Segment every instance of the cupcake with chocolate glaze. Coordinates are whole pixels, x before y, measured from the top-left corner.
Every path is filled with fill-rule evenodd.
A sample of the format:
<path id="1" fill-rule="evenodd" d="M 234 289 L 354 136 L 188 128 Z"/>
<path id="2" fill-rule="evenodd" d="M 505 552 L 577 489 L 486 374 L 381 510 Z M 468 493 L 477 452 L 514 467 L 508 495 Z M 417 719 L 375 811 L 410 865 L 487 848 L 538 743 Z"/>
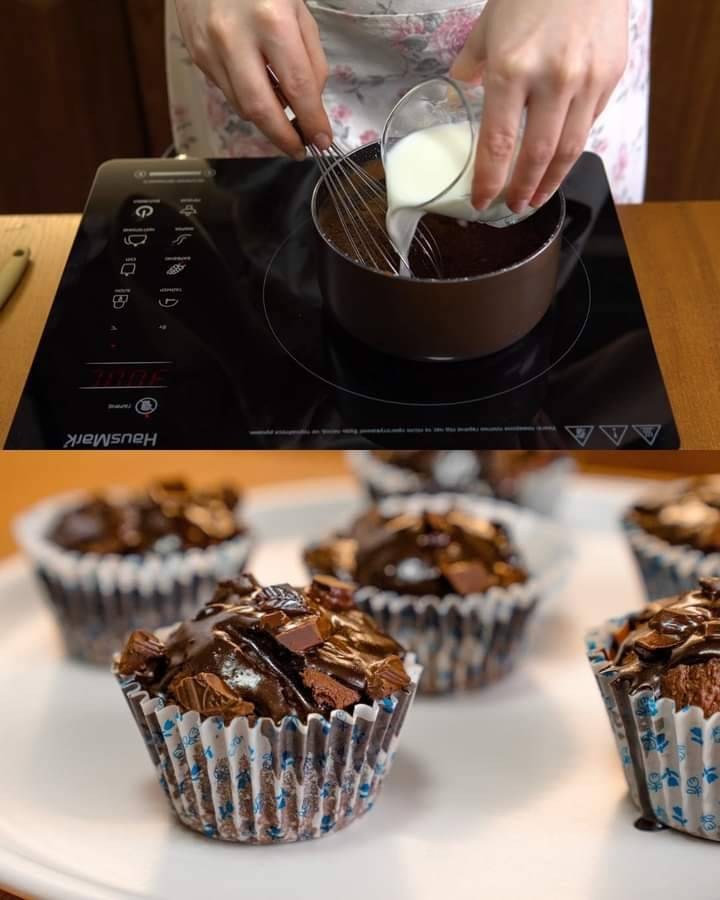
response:
<path id="1" fill-rule="evenodd" d="M 353 603 L 354 586 L 331 577 L 316 577 L 306 589 L 283 584 L 263 587 L 249 574 L 219 584 L 212 599 L 190 620 L 160 632 L 134 631 L 113 667 L 172 808 L 184 824 L 213 838 L 244 843 L 288 842 L 318 837 L 344 828 L 372 807 L 395 753 L 400 728 L 414 695 L 420 671 L 413 658 Z"/>
<path id="2" fill-rule="evenodd" d="M 607 710 L 632 799 L 643 814 L 637 825 L 647 829 L 669 827 L 711 840 L 720 840 L 720 647 L 720 578 L 702 578 L 695 590 L 652 603 L 643 610 L 609 622 L 587 635 L 587 653 Z"/>
<path id="3" fill-rule="evenodd" d="M 425 669 L 421 690 L 430 694 L 482 686 L 503 676 L 513 667 L 524 644 L 528 625 L 540 599 L 558 584 L 570 555 L 567 539 L 559 529 L 530 512 L 500 502 L 450 494 L 390 498 L 369 509 L 346 528 L 309 547 L 304 552 L 304 562 L 312 574 L 327 574 L 357 582 L 356 603 L 374 617 L 381 627 L 414 652 Z M 532 550 L 532 560 L 526 559 L 523 544 Z"/>
<path id="4" fill-rule="evenodd" d="M 374 502 L 389 496 L 419 493 L 454 492 L 493 497 L 524 506 L 545 515 L 553 514 L 568 477 L 575 467 L 572 459 L 561 452 L 545 451 L 435 450 L 377 451 L 348 451 L 347 456 L 351 467 Z"/>
<path id="5" fill-rule="evenodd" d="M 15 520 L 15 537 L 31 561 L 56 618 L 69 656 L 106 666 L 129 632 L 136 628 L 157 628 L 192 614 L 210 596 L 218 580 L 235 575 L 245 567 L 251 546 L 251 534 L 242 519 L 240 495 L 230 486 L 194 490 L 181 480 L 152 483 L 145 491 L 113 489 L 94 495 L 79 493 L 45 500 Z"/>
<path id="6" fill-rule="evenodd" d="M 622 524 L 643 580 L 649 600 L 655 600 L 672 594 L 693 590 L 699 577 L 720 576 L 720 476 L 712 475 L 659 485 L 637 501 L 625 514 Z"/>

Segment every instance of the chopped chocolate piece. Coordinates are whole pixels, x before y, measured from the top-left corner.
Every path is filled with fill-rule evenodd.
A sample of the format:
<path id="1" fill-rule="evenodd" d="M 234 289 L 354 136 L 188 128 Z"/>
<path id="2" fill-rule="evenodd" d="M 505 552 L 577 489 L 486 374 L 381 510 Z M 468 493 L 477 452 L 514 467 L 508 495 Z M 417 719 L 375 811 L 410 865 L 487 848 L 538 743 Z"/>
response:
<path id="1" fill-rule="evenodd" d="M 683 639 L 680 635 L 676 634 L 661 633 L 656 631 L 649 631 L 646 635 L 637 638 L 635 642 L 635 647 L 637 652 L 644 657 L 649 656 L 663 655 L 673 647 L 681 643 Z"/>
<path id="2" fill-rule="evenodd" d="M 478 593 L 483 593 L 491 587 L 498 584 L 500 579 L 490 572 L 482 562 L 478 561 L 471 562 L 459 561 L 441 567 L 444 574 L 455 591 L 462 596 Z"/>
<path id="3" fill-rule="evenodd" d="M 714 577 L 704 577 L 699 579 L 700 586 L 702 595 L 708 599 L 712 600 L 716 600 L 720 599 L 720 578 Z"/>
<path id="4" fill-rule="evenodd" d="M 368 694 L 374 699 L 385 697 L 409 685 L 409 678 L 401 659 L 396 656 L 390 656 L 369 665 L 368 688 Z"/>
<path id="5" fill-rule="evenodd" d="M 144 492 L 120 495 L 98 496 L 65 514 L 50 531 L 50 538 L 61 547 L 82 553 L 115 554 L 122 555 L 152 553 L 165 554 L 195 548 L 204 548 L 243 534 L 247 529 L 237 518 L 238 495 L 232 488 L 222 487 L 216 490 L 191 490 L 184 481 L 175 480 L 154 483 Z"/>
<path id="6" fill-rule="evenodd" d="M 314 700 L 321 709 L 344 709 L 360 701 L 360 695 L 354 690 L 344 685 L 325 673 L 314 669 L 307 668 L 302 671 L 302 681 L 312 692 Z"/>
<path id="7" fill-rule="evenodd" d="M 321 573 L 404 594 L 441 596 L 454 592 L 464 596 L 485 591 L 496 584 L 502 587 L 527 580 L 527 575 L 503 525 L 474 517 L 454 508 L 443 514 L 426 511 L 418 514 L 406 513 L 384 518 L 378 508 L 372 508 L 353 522 L 346 534 L 333 536 L 322 544 L 307 549 L 304 558 L 313 575 Z M 354 549 L 350 561 L 345 548 L 351 541 Z M 343 565 L 339 565 L 339 546 L 343 547 Z"/>
<path id="8" fill-rule="evenodd" d="M 326 640 L 332 630 L 332 626 L 328 617 L 324 615 L 312 615 L 292 620 L 275 634 L 277 641 L 295 653 L 301 653 L 311 649 Z"/>
<path id="9" fill-rule="evenodd" d="M 354 608 L 354 593 L 357 588 L 354 584 L 343 581 L 330 575 L 315 575 L 313 579 L 309 591 L 311 596 L 325 608 L 331 610 L 346 610 Z"/>
<path id="10" fill-rule="evenodd" d="M 207 717 L 215 716 L 224 718 L 228 722 L 237 716 L 251 716 L 255 708 L 253 704 L 244 700 L 228 688 L 224 681 L 215 674 L 202 672 L 195 675 L 180 677 L 171 683 L 171 690 L 179 703 L 185 710 L 195 710 Z"/>
<path id="11" fill-rule="evenodd" d="M 409 683 L 402 661 L 403 647 L 378 629 L 374 621 L 352 603 L 353 586 L 325 577 L 304 590 L 285 584 L 262 588 L 250 574 L 222 582 L 209 602 L 191 619 L 174 628 L 164 643 L 149 634 L 152 650 L 159 660 L 158 668 L 146 664 L 146 655 L 133 653 L 137 646 L 143 650 L 149 642 L 134 638 L 121 657 L 122 674 L 134 677 L 151 696 L 161 696 L 168 703 L 176 702 L 184 709 L 196 709 L 204 716 L 221 716 L 227 723 L 235 716 L 269 717 L 278 723 L 287 714 L 306 720 L 308 715 L 352 707 L 356 702 L 369 703 L 402 689 Z"/>
<path id="12" fill-rule="evenodd" d="M 264 610 L 272 610 L 279 609 L 289 616 L 295 616 L 306 615 L 309 611 L 302 595 L 288 584 L 281 584 L 263 588 L 257 596 L 257 602 L 259 607 Z"/>
<path id="13" fill-rule="evenodd" d="M 157 676 L 167 660 L 163 643 L 151 632 L 139 629 L 131 632 L 118 664 L 118 670 L 121 675 L 141 674 L 145 677 L 153 678 Z"/>

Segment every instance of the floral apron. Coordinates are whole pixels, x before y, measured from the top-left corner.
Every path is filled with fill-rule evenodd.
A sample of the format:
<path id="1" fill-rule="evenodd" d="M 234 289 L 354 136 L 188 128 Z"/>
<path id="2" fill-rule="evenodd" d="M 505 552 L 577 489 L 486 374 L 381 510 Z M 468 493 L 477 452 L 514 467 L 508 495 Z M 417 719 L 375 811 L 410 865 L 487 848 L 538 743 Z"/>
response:
<path id="1" fill-rule="evenodd" d="M 331 71 L 323 97 L 336 137 L 348 148 L 376 139 L 387 115 L 399 97 L 420 80 L 447 72 L 487 1 L 468 3 L 461 0 L 437 9 L 438 0 L 307 0 L 307 6 L 317 20 Z M 243 156 L 256 157 L 277 155 L 278 150 L 249 123 L 241 120 L 218 90 L 192 64 L 179 32 L 174 0 L 166 0 L 166 33 L 168 84 L 175 146 L 178 152 L 205 157 Z M 646 166 L 650 35 L 652 0 L 631 0 L 629 56 L 627 68 L 606 109 L 594 125 L 586 146 L 603 157 L 617 202 L 640 202 L 643 198 Z"/>

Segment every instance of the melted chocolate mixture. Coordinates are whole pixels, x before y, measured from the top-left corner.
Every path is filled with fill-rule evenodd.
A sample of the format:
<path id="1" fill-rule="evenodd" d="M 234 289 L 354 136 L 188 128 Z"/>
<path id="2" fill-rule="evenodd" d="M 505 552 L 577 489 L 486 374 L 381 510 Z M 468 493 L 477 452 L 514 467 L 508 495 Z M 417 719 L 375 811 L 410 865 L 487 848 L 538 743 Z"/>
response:
<path id="1" fill-rule="evenodd" d="M 418 596 L 429 594 L 440 596 L 452 593 L 464 596 L 483 592 L 494 586 L 505 586 L 527 580 L 527 575 L 504 527 L 499 524 L 475 518 L 454 509 L 443 515 L 429 512 L 416 515 L 408 513 L 385 519 L 377 509 L 372 509 L 356 520 L 347 533 L 338 535 L 305 551 L 304 558 L 310 570 L 352 579 L 358 583 Z"/>
<path id="2" fill-rule="evenodd" d="M 277 722 L 287 715 L 294 715 L 305 721 L 310 713 L 326 714 L 335 709 L 352 709 L 357 702 L 370 704 L 408 686 L 409 680 L 402 661 L 403 647 L 379 630 L 372 619 L 356 608 L 352 598 L 356 586 L 331 578 L 316 577 L 307 589 L 294 588 L 287 584 L 261 587 L 250 574 L 220 583 L 212 600 L 190 621 L 180 624 L 163 643 L 150 632 L 136 631 L 130 637 L 118 663 L 119 674 L 136 679 L 151 695 L 160 695 L 188 710 L 198 710 L 203 717 L 218 716 L 229 722 L 236 716 L 269 717 Z"/>
<path id="3" fill-rule="evenodd" d="M 246 527 L 237 520 L 236 510 L 241 498 L 234 488 L 225 485 L 216 489 L 192 490 L 183 480 L 159 482 L 150 486 L 148 490 L 120 500 L 99 496 L 64 515 L 51 531 L 50 539 L 65 549 L 85 553 L 130 555 L 149 552 L 167 553 L 194 548 L 204 548 L 245 533 Z"/>
<path id="4" fill-rule="evenodd" d="M 424 216 L 422 222 L 433 237 L 439 250 L 442 277 L 446 279 L 477 276 L 506 268 L 532 256 L 549 240 L 560 219 L 560 198 L 556 195 L 537 212 L 521 222 L 507 228 L 497 228 L 481 223 L 460 224 L 457 220 L 432 214 Z M 375 159 L 362 164 L 364 169 L 382 185 L 383 196 L 369 202 L 369 210 L 354 204 L 354 217 L 344 216 L 352 234 L 357 229 L 366 234 L 365 228 L 385 247 L 391 247 L 385 228 L 386 201 L 384 195 L 384 172 L 381 160 Z M 320 201 L 318 216 L 322 232 L 333 245 L 350 258 L 356 258 L 331 198 L 327 197 Z M 430 278 L 437 277 L 427 259 L 414 242 L 410 257 L 411 270 L 416 278 Z"/>

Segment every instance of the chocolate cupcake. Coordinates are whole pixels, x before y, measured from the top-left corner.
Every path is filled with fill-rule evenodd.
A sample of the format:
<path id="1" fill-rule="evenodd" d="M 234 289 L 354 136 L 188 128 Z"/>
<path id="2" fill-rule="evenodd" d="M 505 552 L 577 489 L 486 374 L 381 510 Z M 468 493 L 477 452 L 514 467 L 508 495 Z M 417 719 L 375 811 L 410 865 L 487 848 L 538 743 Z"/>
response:
<path id="1" fill-rule="evenodd" d="M 556 585 L 569 557 L 568 542 L 559 529 L 530 512 L 500 502 L 450 494 L 388 498 L 359 517 L 349 528 L 305 549 L 304 559 L 309 571 L 355 581 L 360 586 L 355 597 L 357 604 L 374 617 L 381 627 L 414 652 L 425 669 L 421 690 L 430 694 L 482 686 L 501 677 L 513 667 L 523 645 L 529 621 L 541 597 Z M 532 562 L 524 559 L 523 544 L 532 550 Z"/>
<path id="2" fill-rule="evenodd" d="M 95 496 L 76 494 L 45 500 L 15 521 L 15 537 L 30 559 L 50 601 L 70 656 L 106 666 L 132 629 L 160 627 L 192 614 L 211 594 L 218 580 L 232 576 L 243 570 L 250 550 L 250 532 L 240 516 L 240 496 L 231 486 L 194 491 L 182 481 L 167 481 L 151 485 L 146 491 L 109 490 Z"/>
<path id="3" fill-rule="evenodd" d="M 288 842 L 318 837 L 344 828 L 372 807 L 395 752 L 399 732 L 414 695 L 420 669 L 403 648 L 353 604 L 354 586 L 332 578 L 315 578 L 307 589 L 282 584 L 262 588 L 250 574 L 220 583 L 211 601 L 191 620 L 161 632 L 134 631 L 113 666 L 172 808 L 184 824 L 213 838 L 244 843 Z"/>
<path id="4" fill-rule="evenodd" d="M 660 485 L 633 505 L 624 516 L 622 524 L 641 574 L 649 600 L 655 600 L 672 594 L 692 590 L 700 577 L 720 575 L 720 476 L 704 476 L 698 478 Z"/>
<path id="5" fill-rule="evenodd" d="M 351 451 L 347 454 L 351 467 L 374 501 L 397 494 L 432 493 L 449 491 L 484 496 L 491 496 L 527 507 L 545 515 L 553 513 L 562 494 L 563 487 L 574 466 L 573 461 L 563 453 L 547 451 L 433 450 L 379 451 Z"/>
<path id="6" fill-rule="evenodd" d="M 611 621 L 587 635 L 588 656 L 607 709 L 632 799 L 643 814 L 638 826 L 649 828 L 666 826 L 711 840 L 720 840 L 720 638 L 720 578 L 702 578 L 698 589 L 653 603 L 640 612 Z"/>

